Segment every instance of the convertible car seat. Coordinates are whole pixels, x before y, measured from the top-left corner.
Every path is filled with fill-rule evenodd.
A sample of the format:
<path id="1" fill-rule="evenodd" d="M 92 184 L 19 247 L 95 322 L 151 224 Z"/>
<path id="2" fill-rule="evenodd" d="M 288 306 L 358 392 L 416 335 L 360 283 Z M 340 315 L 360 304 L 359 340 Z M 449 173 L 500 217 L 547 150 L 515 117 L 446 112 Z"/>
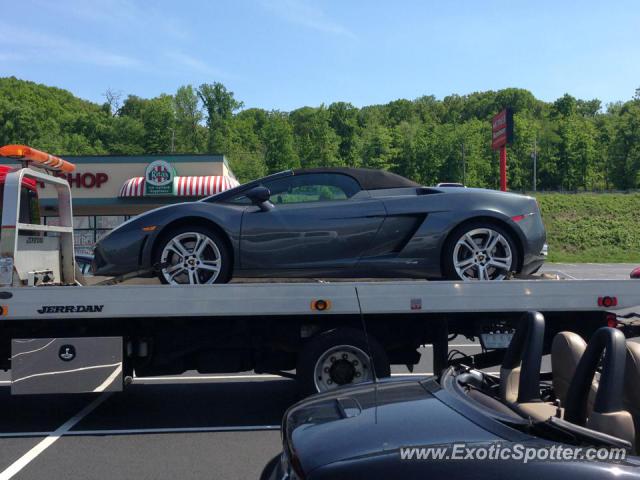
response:
<path id="1" fill-rule="evenodd" d="M 627 351 L 625 369 L 624 404 L 625 409 L 629 411 L 633 417 L 635 430 L 636 432 L 640 432 L 640 344 L 627 341 Z M 640 442 L 636 442 L 636 453 L 640 455 Z"/>
<path id="2" fill-rule="evenodd" d="M 635 442 L 635 430 L 632 414 L 623 409 L 623 395 L 625 388 L 625 368 L 627 356 L 627 345 L 624 335 L 621 331 L 607 327 L 602 327 L 595 332 L 579 362 L 566 395 L 564 419 L 569 422 L 629 441 L 633 446 Z M 599 387 L 596 394 L 592 412 L 588 414 L 588 395 L 602 357 L 602 372 L 600 376 Z"/>
<path id="3" fill-rule="evenodd" d="M 556 405 L 542 401 L 540 397 L 540 373 L 544 342 L 544 334 L 545 324 L 543 315 L 538 312 L 529 312 L 518 327 L 511 343 L 505 355 L 501 369 L 501 398 L 509 403 L 514 410 L 535 420 L 543 421 L 556 414 Z"/>
<path id="4" fill-rule="evenodd" d="M 554 394 L 560 401 L 564 406 L 568 389 L 578 364 L 587 346 L 587 344 L 581 336 L 573 332 L 564 331 L 556 334 L 553 340 L 551 350 L 552 379 Z"/>
<path id="5" fill-rule="evenodd" d="M 564 406 L 568 389 L 581 357 L 586 349 L 587 344 L 582 337 L 573 332 L 564 331 L 557 333 L 552 342 L 551 353 L 552 375 L 553 388 L 556 398 L 560 400 L 561 406 Z M 588 400 L 587 415 L 592 411 L 599 382 L 599 374 L 596 373 L 589 393 Z"/>

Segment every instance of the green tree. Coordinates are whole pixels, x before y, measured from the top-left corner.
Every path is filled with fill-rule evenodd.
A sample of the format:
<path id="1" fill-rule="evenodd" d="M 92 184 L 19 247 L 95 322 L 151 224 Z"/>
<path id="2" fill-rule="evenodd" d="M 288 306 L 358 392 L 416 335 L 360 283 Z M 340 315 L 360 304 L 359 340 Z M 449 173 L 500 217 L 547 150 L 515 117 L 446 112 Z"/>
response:
<path id="1" fill-rule="evenodd" d="M 357 115 L 359 110 L 350 103 L 342 102 L 331 103 L 328 109 L 330 117 L 329 124 L 339 138 L 339 145 L 338 152 L 341 165 L 355 167 L 359 166 L 359 131 Z"/>
<path id="2" fill-rule="evenodd" d="M 300 162 L 295 152 L 293 132 L 292 128 L 288 121 L 286 114 L 276 111 L 272 111 L 269 115 L 266 123 L 263 129 L 262 134 L 265 150 L 264 158 L 267 170 L 271 173 L 300 167 Z"/>
<path id="3" fill-rule="evenodd" d="M 145 99 L 135 96 L 129 96 L 125 101 L 120 111 L 121 116 L 135 119 L 141 122 L 144 128 L 144 135 L 142 141 L 143 150 L 148 153 L 167 153 L 175 150 L 175 118 L 173 97 L 164 94 L 151 99 Z"/>
<path id="4" fill-rule="evenodd" d="M 230 138 L 230 126 L 233 113 L 243 107 L 243 102 L 236 100 L 233 92 L 228 90 L 222 83 L 216 82 L 212 84 L 202 84 L 198 89 L 198 95 L 203 104 L 207 114 L 207 126 L 209 130 L 208 147 L 208 151 L 212 153 L 228 153 L 230 149 L 229 136 Z"/>
<path id="5" fill-rule="evenodd" d="M 198 94 L 194 88 L 190 85 L 179 87 L 174 97 L 175 119 L 176 126 L 175 137 L 176 150 L 182 152 L 189 153 L 197 153 L 203 150 L 201 130 L 201 123 L 203 119 L 203 115 L 200 109 Z"/>
<path id="6" fill-rule="evenodd" d="M 394 167 L 393 161 L 395 153 L 393 146 L 393 141 L 391 133 L 386 127 L 379 125 L 369 126 L 365 131 L 362 142 L 362 164 L 364 167 L 378 169 L 390 169 Z"/>
<path id="7" fill-rule="evenodd" d="M 339 147 L 339 138 L 329 124 L 330 116 L 328 110 L 323 105 L 317 108 L 306 107 L 293 111 L 289 116 L 296 139 L 296 147 L 301 166 L 305 168 L 320 166 L 335 166 L 340 165 L 340 159 L 338 155 Z"/>

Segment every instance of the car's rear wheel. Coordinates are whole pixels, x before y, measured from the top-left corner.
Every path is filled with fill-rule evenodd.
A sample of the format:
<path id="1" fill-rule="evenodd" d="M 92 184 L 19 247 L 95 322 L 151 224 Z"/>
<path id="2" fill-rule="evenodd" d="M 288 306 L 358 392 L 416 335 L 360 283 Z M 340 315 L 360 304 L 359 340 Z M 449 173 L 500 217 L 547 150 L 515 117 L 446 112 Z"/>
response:
<path id="1" fill-rule="evenodd" d="M 390 364 L 385 350 L 376 339 L 370 336 L 368 340 L 364 333 L 358 330 L 350 328 L 340 328 L 319 334 L 310 340 L 301 351 L 296 372 L 300 390 L 303 395 L 332 390 L 343 385 L 359 383 L 373 380 L 374 374 L 378 377 L 386 377 L 390 375 Z"/>
<path id="2" fill-rule="evenodd" d="M 443 268 L 446 278 L 453 280 L 502 280 L 517 269 L 519 260 L 516 244 L 511 234 L 503 227 L 497 224 L 480 221 L 474 221 L 460 227 L 453 232 L 444 248 Z"/>
<path id="3" fill-rule="evenodd" d="M 231 270 L 231 257 L 227 244 L 221 237 L 209 228 L 196 226 L 192 227 L 186 226 L 172 230 L 164 236 L 156 249 L 154 263 L 159 265 L 158 277 L 162 283 L 176 285 L 190 284 L 195 285 L 225 283 L 229 281 Z"/>

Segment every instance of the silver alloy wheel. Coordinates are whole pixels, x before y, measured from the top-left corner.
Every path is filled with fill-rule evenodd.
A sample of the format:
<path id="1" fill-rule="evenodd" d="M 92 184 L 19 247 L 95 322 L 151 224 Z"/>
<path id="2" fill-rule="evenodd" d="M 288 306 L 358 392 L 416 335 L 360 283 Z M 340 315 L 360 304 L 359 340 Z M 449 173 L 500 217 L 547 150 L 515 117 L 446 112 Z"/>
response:
<path id="1" fill-rule="evenodd" d="M 220 250 L 214 241 L 205 234 L 198 232 L 186 232 L 173 237 L 165 246 L 161 255 L 161 264 L 166 266 L 160 270 L 167 284 L 213 284 L 219 275 L 222 267 L 222 260 Z"/>
<path id="2" fill-rule="evenodd" d="M 457 242 L 453 251 L 453 264 L 458 275 L 463 280 L 503 280 L 513 268 L 513 259 L 511 247 L 504 236 L 491 228 L 477 228 L 465 233 Z"/>
<path id="3" fill-rule="evenodd" d="M 314 382 L 317 391 L 321 392 L 333 389 L 345 384 L 358 383 L 371 380 L 373 378 L 370 357 L 362 350 L 356 347 L 349 345 L 338 345 L 327 350 L 319 357 L 315 365 L 314 372 Z"/>

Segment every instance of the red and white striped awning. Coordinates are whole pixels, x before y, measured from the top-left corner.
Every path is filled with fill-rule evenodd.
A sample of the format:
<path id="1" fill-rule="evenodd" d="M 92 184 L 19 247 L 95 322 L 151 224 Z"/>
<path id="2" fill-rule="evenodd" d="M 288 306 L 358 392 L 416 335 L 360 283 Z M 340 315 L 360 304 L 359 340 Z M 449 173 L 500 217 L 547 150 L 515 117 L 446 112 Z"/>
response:
<path id="1" fill-rule="evenodd" d="M 121 188 L 119 195 L 119 197 L 142 197 L 144 194 L 144 177 L 135 177 L 126 181 Z"/>
<path id="2" fill-rule="evenodd" d="M 172 195 L 184 197 L 203 197 L 219 193 L 239 185 L 239 183 L 235 178 L 226 176 L 178 176 L 174 178 Z M 126 181 L 120 189 L 119 197 L 140 197 L 144 196 L 144 177 L 134 177 Z"/>
<path id="3" fill-rule="evenodd" d="M 183 177 L 176 177 L 174 181 L 174 187 L 175 195 L 191 197 L 208 196 L 225 191 L 238 185 L 238 183 L 234 178 L 225 176 L 187 176 Z"/>

